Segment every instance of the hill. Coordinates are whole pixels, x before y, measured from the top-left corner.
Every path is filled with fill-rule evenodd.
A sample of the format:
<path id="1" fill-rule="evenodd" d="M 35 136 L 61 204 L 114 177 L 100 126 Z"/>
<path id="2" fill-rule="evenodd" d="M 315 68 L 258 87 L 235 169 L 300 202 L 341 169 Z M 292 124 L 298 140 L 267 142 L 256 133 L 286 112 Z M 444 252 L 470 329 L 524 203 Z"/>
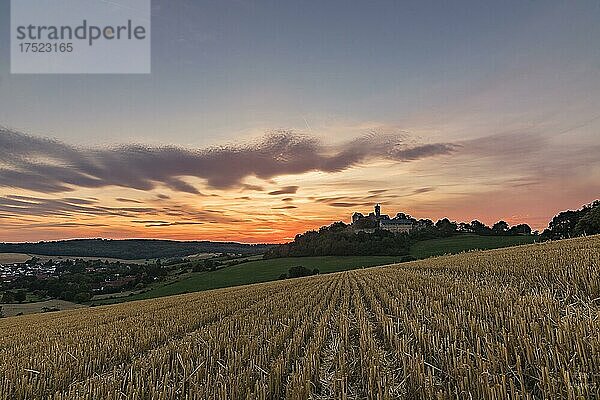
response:
<path id="1" fill-rule="evenodd" d="M 110 399 L 123 398 L 342 398 L 349 393 L 361 398 L 376 394 L 376 398 L 450 398 L 461 392 L 468 398 L 593 398 L 598 394 L 600 370 L 599 304 L 600 290 L 600 236 L 432 258 L 403 264 L 245 286 L 122 304 L 39 315 L 0 319 L 0 398 Z"/>
<path id="2" fill-rule="evenodd" d="M 531 242 L 538 236 L 483 236 L 464 234 L 457 234 L 449 238 L 427 240 L 416 243 L 411 248 L 411 255 L 394 256 L 323 256 L 262 259 L 262 254 L 214 257 L 214 253 L 164 260 L 160 263 L 152 259 L 137 259 L 131 260 L 106 258 L 57 256 L 38 256 L 28 262 L 28 271 L 23 272 L 20 267 L 7 267 L 1 272 L 6 276 L 19 273 L 19 278 L 0 283 L 0 295 L 5 303 L 17 302 L 17 295 L 23 291 L 28 302 L 54 298 L 91 305 L 105 304 L 158 297 L 204 290 L 276 280 L 289 273 L 290 268 L 298 268 L 306 273 L 326 273 L 408 261 L 413 259 L 477 249 L 495 248 Z M 8 264 L 30 259 L 30 255 L 3 252 L 0 256 Z M 30 312 L 32 307 L 24 307 L 23 312 Z M 72 258 L 77 258 L 77 262 L 68 262 Z M 33 270 L 37 278 L 29 276 Z"/>
<path id="3" fill-rule="evenodd" d="M 403 218 L 411 226 L 410 230 L 401 232 L 389 230 L 375 225 L 387 221 L 399 221 L 397 220 L 382 220 L 378 222 L 374 219 L 367 220 L 370 224 L 366 229 L 363 224 L 359 224 L 364 218 L 350 224 L 338 222 L 322 227 L 317 231 L 310 231 L 297 235 L 292 242 L 274 246 L 266 252 L 265 258 L 273 258 L 303 256 L 323 256 L 334 255 L 338 256 L 361 255 L 395 256 L 408 255 L 415 252 L 411 249 L 416 245 L 418 249 L 421 242 L 436 239 L 459 238 L 469 238 L 458 245 L 457 249 L 465 250 L 476 248 L 486 248 L 503 247 L 517 243 L 530 243 L 536 235 L 531 235 L 531 228 L 525 224 L 521 224 L 510 227 L 505 221 L 500 221 L 491 228 L 476 220 L 469 223 L 457 223 L 444 218 L 436 222 L 426 219 L 417 220 L 405 214 L 401 214 Z M 526 240 L 510 238 L 517 238 L 528 237 Z M 453 247 L 452 240 L 448 242 Z M 443 247 L 444 241 L 440 241 Z M 444 254 L 435 252 L 432 254 Z"/>
<path id="4" fill-rule="evenodd" d="M 121 301 L 139 300 L 185 293 L 278 280 L 282 274 L 288 272 L 289 268 L 300 265 L 312 269 L 317 268 L 321 274 L 388 264 L 401 261 L 403 257 L 385 256 L 324 256 L 322 257 L 294 257 L 253 261 L 212 271 L 193 273 L 184 276 L 179 280 L 155 288 L 143 293 L 119 299 Z M 92 301 L 92 303 L 98 304 L 100 302 Z"/>
<path id="5" fill-rule="evenodd" d="M 410 248 L 410 255 L 417 259 L 420 259 L 448 254 L 455 254 L 466 251 L 494 249 L 513 246 L 533 243 L 539 241 L 539 237 L 534 235 L 502 236 L 484 236 L 468 234 L 458 234 L 451 237 L 426 240 L 414 243 Z"/>
<path id="6" fill-rule="evenodd" d="M 277 280 L 292 267 L 301 266 L 311 269 L 317 269 L 321 274 L 389 264 L 402 262 L 406 262 L 409 257 L 403 256 L 317 256 L 313 257 L 292 257 L 257 260 L 223 268 L 216 271 L 209 271 L 185 274 L 175 280 L 142 293 L 120 298 L 115 301 L 127 301 L 145 299 L 192 292 Z M 411 256 L 416 259 L 420 259 L 447 254 L 455 254 L 466 251 L 492 249 L 532 243 L 538 238 L 532 235 L 518 236 L 483 236 L 463 234 L 448 238 L 434 239 L 418 242 L 411 247 Z M 103 303 L 110 303 L 116 300 L 108 300 Z M 97 300 L 90 303 L 99 304 Z"/>
<path id="7" fill-rule="evenodd" d="M 263 253 L 269 249 L 271 245 L 259 244 L 245 244 L 233 242 L 187 241 L 180 241 L 149 239 L 130 239 L 122 240 L 100 239 L 75 239 L 69 240 L 29 243 L 0 243 L 0 253 L 21 253 L 52 256 L 95 257 L 102 257 L 131 260 L 182 257 L 202 253 L 220 253 L 253 254 Z"/>

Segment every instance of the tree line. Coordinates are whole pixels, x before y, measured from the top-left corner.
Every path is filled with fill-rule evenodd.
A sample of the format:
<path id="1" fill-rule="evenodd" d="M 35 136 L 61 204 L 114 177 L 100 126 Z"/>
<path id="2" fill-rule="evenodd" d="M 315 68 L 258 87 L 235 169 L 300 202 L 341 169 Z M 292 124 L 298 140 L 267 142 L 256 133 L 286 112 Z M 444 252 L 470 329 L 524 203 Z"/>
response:
<path id="1" fill-rule="evenodd" d="M 539 235 L 528 224 L 522 223 L 511 226 L 505 221 L 501 220 L 490 226 L 476 220 L 469 222 L 457 222 L 444 218 L 434 223 L 431 219 L 416 219 L 407 214 L 399 213 L 396 217 L 410 220 L 413 224 L 413 229 L 407 233 L 395 233 L 377 228 L 376 221 L 365 219 L 361 220 L 354 226 L 340 222 L 322 227 L 317 231 L 312 230 L 296 236 L 292 242 L 271 248 L 265 253 L 265 258 L 293 257 L 299 256 L 352 255 L 384 255 L 405 256 L 410 260 L 409 252 L 411 244 L 424 240 L 447 237 L 459 234 L 472 234 L 484 236 Z M 574 211 L 570 210 L 561 212 L 552 219 L 547 227 L 540 236 L 540 240 L 559 239 L 600 233 L 600 199 Z M 371 234 L 360 229 L 374 229 Z"/>
<path id="2" fill-rule="evenodd" d="M 403 213 L 400 218 L 409 219 L 413 222 L 414 229 L 407 233 L 396 233 L 373 227 L 367 226 L 368 220 L 360 222 L 358 229 L 374 229 L 373 232 L 356 231 L 352 225 L 341 222 L 336 222 L 328 226 L 321 227 L 318 231 L 310 231 L 297 235 L 292 242 L 271 248 L 265 253 L 265 258 L 333 255 L 338 256 L 361 255 L 384 255 L 405 256 L 407 261 L 411 259 L 409 252 L 411 244 L 419 241 L 438 238 L 448 237 L 458 233 L 472 233 L 480 235 L 512 235 L 531 234 L 531 228 L 525 224 L 521 224 L 511 227 L 504 221 L 499 221 L 490 228 L 476 219 L 470 223 L 457 223 L 446 218 L 434 222 L 428 219 L 421 219 L 417 220 Z"/>
<path id="3" fill-rule="evenodd" d="M 344 255 L 408 255 L 410 244 L 408 237 L 383 230 L 377 230 L 373 233 L 357 232 L 350 230 L 344 222 L 336 222 L 330 225 L 320 228 L 319 231 L 310 231 L 296 236 L 293 242 L 270 248 L 263 257 L 270 258 L 305 256 Z"/>
<path id="4" fill-rule="evenodd" d="M 576 210 L 568 210 L 558 213 L 550 222 L 548 228 L 543 231 L 542 236 L 545 239 L 560 239 L 569 238 L 587 235 L 600 234 L 600 200 L 595 200 L 594 202 L 587 204 Z"/>
<path id="5" fill-rule="evenodd" d="M 93 257 L 101 257 L 131 260 L 140 259 L 173 258 L 205 253 L 261 254 L 268 249 L 270 245 L 260 244 L 246 244 L 231 242 L 189 241 L 181 241 L 150 239 L 130 239 L 122 240 L 100 239 L 76 239 L 68 240 L 31 243 L 0 243 L 0 253 L 21 253 L 54 256 Z"/>

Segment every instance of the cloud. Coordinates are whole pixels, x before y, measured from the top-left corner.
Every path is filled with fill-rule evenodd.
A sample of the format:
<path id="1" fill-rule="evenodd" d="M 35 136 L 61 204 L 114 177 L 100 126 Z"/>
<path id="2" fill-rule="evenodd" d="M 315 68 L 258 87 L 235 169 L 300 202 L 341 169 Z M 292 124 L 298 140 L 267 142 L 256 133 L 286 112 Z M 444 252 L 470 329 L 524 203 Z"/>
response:
<path id="1" fill-rule="evenodd" d="M 545 149 L 549 146 L 549 139 L 538 133 L 525 132 L 513 133 L 495 134 L 465 141 L 461 143 L 460 154 L 464 154 L 473 155 L 479 157 L 508 158 L 515 160 L 523 159 L 527 159 Z"/>
<path id="2" fill-rule="evenodd" d="M 142 204 L 142 202 L 137 200 L 124 198 L 115 198 L 116 201 L 128 203 Z"/>
<path id="3" fill-rule="evenodd" d="M 169 227 L 173 226 L 190 225 L 201 225 L 204 223 L 202 222 L 185 221 L 165 222 L 161 222 L 163 221 L 156 223 L 149 223 L 144 226 L 147 227 Z"/>
<path id="4" fill-rule="evenodd" d="M 138 224 L 142 224 L 146 227 L 165 227 L 185 225 L 201 225 L 205 223 L 196 221 L 176 221 L 172 222 L 161 220 L 133 220 L 130 222 Z"/>
<path id="5" fill-rule="evenodd" d="M 435 190 L 435 188 L 431 187 L 422 187 L 424 188 L 419 188 L 414 190 L 412 193 L 414 195 L 418 194 L 427 193 Z"/>
<path id="6" fill-rule="evenodd" d="M 162 185 L 174 191 L 201 194 L 196 187 L 185 181 L 186 176 L 204 179 L 209 187 L 220 189 L 239 188 L 250 190 L 263 190 L 260 186 L 243 184 L 243 179 L 251 177 L 267 180 L 277 176 L 300 174 L 311 171 L 338 172 L 359 164 L 381 159 L 404 162 L 452 153 L 458 146 L 450 143 L 418 144 L 411 141 L 406 135 L 384 135 L 375 133 L 336 145 L 328 145 L 314 137 L 300 135 L 290 132 L 280 132 L 268 135 L 252 143 L 193 149 L 172 146 L 154 147 L 136 144 L 124 145 L 107 148 L 80 148 L 54 140 L 24 134 L 0 128 L 0 147 L 3 151 L 0 157 L 0 187 L 18 188 L 46 193 L 58 193 L 71 191 L 78 187 L 95 188 L 118 186 L 148 191 Z"/>
<path id="7" fill-rule="evenodd" d="M 229 223 L 240 222 L 236 219 L 229 217 L 217 210 L 197 210 L 193 208 L 176 205 L 172 205 L 168 207 L 154 207 L 150 206 L 138 207 L 109 207 L 100 205 L 96 200 L 73 198 L 58 198 L 54 199 L 12 195 L 0 196 L 0 220 L 10 220 L 26 218 L 51 217 L 65 219 L 79 219 L 83 217 L 119 217 L 136 218 L 141 215 L 162 219 L 153 221 L 140 221 L 144 223 L 159 223 L 173 225 L 183 225 L 182 220 L 186 224 L 198 224 L 206 222 Z M 161 220 L 166 218 L 174 221 Z"/>
<path id="8" fill-rule="evenodd" d="M 98 223 L 94 223 L 64 222 L 59 222 L 55 223 L 49 222 L 51 223 L 31 223 L 27 224 L 27 229 L 50 228 L 91 228 L 89 227 L 97 228 L 101 227 L 106 228 L 110 227 L 110 225 Z M 2 229 L 23 229 L 23 225 L 2 225 Z"/>
<path id="9" fill-rule="evenodd" d="M 292 194 L 295 194 L 299 188 L 299 186 L 287 186 L 278 190 L 272 191 L 267 194 L 272 195 Z"/>
<path id="10" fill-rule="evenodd" d="M 264 187 L 257 185 L 245 184 L 241 184 L 240 187 L 244 190 L 254 191 L 258 191 L 260 192 L 264 191 Z"/>
<path id="11" fill-rule="evenodd" d="M 399 194 L 392 193 L 387 189 L 383 190 L 375 190 L 376 194 L 372 194 L 373 191 L 366 192 L 371 194 L 364 195 L 350 195 L 329 197 L 312 198 L 317 203 L 324 204 L 331 207 L 344 208 L 368 207 L 370 209 L 375 203 L 386 204 L 399 198 Z"/>
<path id="12" fill-rule="evenodd" d="M 294 209 L 298 208 L 296 207 L 298 206 L 288 205 L 286 206 L 271 207 L 273 208 L 271 209 L 277 210 Z"/>
<path id="13" fill-rule="evenodd" d="M 588 143 L 573 141 L 566 137 L 560 137 L 556 138 L 536 132 L 511 133 L 496 134 L 460 142 L 452 160 L 452 167 L 465 173 L 480 176 L 489 176 L 488 185 L 495 184 L 505 186 L 522 185 L 530 186 L 558 178 L 570 180 L 577 180 L 586 179 L 594 169 L 600 167 L 600 145 L 593 143 Z"/>
<path id="14" fill-rule="evenodd" d="M 333 202 L 327 204 L 333 207 L 347 208 L 361 206 L 369 205 L 372 203 L 357 203 L 339 202 Z"/>

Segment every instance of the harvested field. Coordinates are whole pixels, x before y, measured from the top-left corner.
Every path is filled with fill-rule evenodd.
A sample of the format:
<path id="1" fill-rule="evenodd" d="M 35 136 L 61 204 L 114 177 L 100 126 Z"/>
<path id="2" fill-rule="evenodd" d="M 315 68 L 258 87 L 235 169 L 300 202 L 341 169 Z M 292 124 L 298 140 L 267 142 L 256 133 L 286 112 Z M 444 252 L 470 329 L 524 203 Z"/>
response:
<path id="1" fill-rule="evenodd" d="M 21 399 L 279 399 L 362 399 L 429 398 L 518 399 L 554 399 L 599 398 L 600 390 L 600 236 L 435 258 L 416 262 L 162 298 L 110 306 L 0 320 L 0 398 Z"/>

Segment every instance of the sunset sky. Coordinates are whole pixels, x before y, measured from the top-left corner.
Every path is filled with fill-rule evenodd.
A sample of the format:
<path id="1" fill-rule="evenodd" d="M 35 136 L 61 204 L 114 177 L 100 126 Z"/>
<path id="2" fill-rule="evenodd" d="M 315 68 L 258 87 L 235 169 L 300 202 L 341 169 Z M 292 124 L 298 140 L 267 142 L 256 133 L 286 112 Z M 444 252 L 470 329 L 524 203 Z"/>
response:
<path id="1" fill-rule="evenodd" d="M 245 242 L 283 242 L 297 234 L 338 220 L 348 221 L 353 211 L 369 212 L 377 202 L 385 213 L 406 212 L 417 218 L 448 218 L 459 221 L 526 223 L 541 230 L 558 211 L 578 207 L 600 197 L 600 1 L 408 2 L 193 0 L 152 0 L 152 73 L 148 75 L 11 75 L 9 53 L 9 0 L 0 2 L 0 241 L 31 241 L 82 237 L 229 240 Z"/>

